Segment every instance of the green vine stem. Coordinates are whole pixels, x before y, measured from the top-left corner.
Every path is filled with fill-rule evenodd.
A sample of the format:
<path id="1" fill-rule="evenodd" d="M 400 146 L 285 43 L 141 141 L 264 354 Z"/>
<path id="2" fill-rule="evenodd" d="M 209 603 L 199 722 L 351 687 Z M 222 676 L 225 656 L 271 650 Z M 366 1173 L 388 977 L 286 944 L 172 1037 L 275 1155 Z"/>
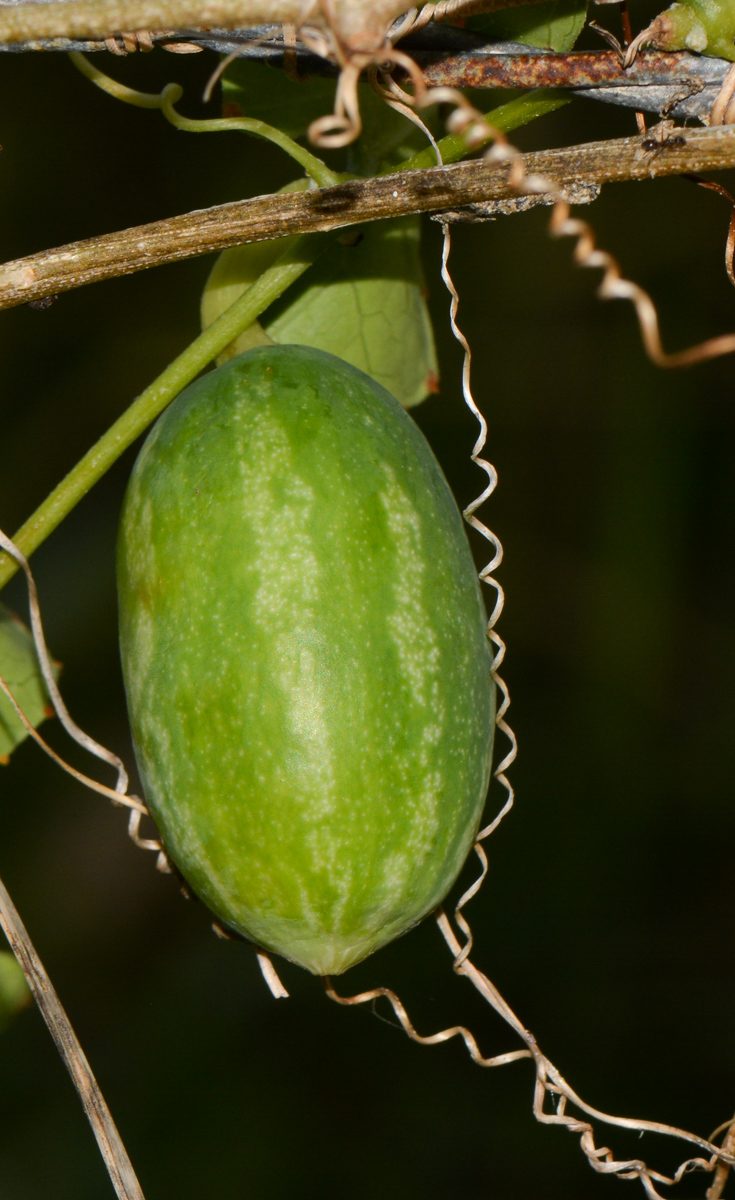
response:
<path id="1" fill-rule="evenodd" d="M 159 94 L 141 92 L 118 82 L 95 67 L 83 53 L 71 52 L 68 57 L 81 73 L 104 92 L 125 103 L 148 109 L 159 109 L 170 123 L 179 129 L 189 132 L 241 131 L 262 137 L 276 144 L 303 167 L 319 187 L 333 186 L 347 178 L 329 169 L 324 162 L 277 128 L 257 119 L 244 117 L 220 118 L 199 120 L 182 117 L 174 108 L 184 93 L 179 84 L 167 84 Z M 536 89 L 516 99 L 493 108 L 486 116 L 494 128 L 507 133 L 568 104 L 571 98 L 551 89 Z M 449 134 L 438 142 L 444 164 L 457 162 L 479 148 L 484 142 L 469 147 L 463 134 Z M 389 171 L 431 168 L 436 165 L 436 154 L 431 146 L 396 167 L 390 167 Z"/>
<path id="2" fill-rule="evenodd" d="M 238 300 L 187 347 L 145 390 L 98 441 L 50 494 L 14 536 L 14 541 L 27 557 L 40 545 L 123 453 L 188 383 L 313 264 L 332 240 L 329 234 L 313 234 L 298 239 Z M 18 570 L 17 564 L 4 553 L 0 553 L 0 590 Z"/>
<path id="3" fill-rule="evenodd" d="M 179 129 L 194 133 L 238 130 L 255 134 L 275 143 L 301 165 L 319 187 L 333 186 L 343 181 L 346 177 L 333 171 L 319 158 L 276 128 L 258 119 L 245 117 L 217 118 L 202 120 L 185 118 L 176 112 L 172 105 L 178 100 L 173 91 L 174 87 L 180 92 L 178 85 L 169 85 L 163 91 L 161 109 L 165 117 Z"/>
<path id="4" fill-rule="evenodd" d="M 333 171 L 320 159 L 280 130 L 260 120 L 246 117 L 220 118 L 197 120 L 186 118 L 176 112 L 175 105 L 183 96 L 183 90 L 179 84 L 167 84 L 159 94 L 140 92 L 116 81 L 93 65 L 81 52 L 70 52 L 69 58 L 77 69 L 100 89 L 122 102 L 146 109 L 159 109 L 167 120 L 178 129 L 196 133 L 209 132 L 240 131 L 264 138 L 277 145 L 301 166 L 320 188 L 333 186 L 341 182 L 344 177 Z"/>
<path id="5" fill-rule="evenodd" d="M 552 89 L 536 89 L 497 107 L 484 114 L 489 124 L 503 133 L 507 133 L 570 103 L 570 97 Z M 484 142 L 469 147 L 463 134 L 450 134 L 437 141 L 444 164 L 451 164 L 465 158 L 485 144 Z M 436 155 L 432 147 L 427 147 L 397 167 L 393 167 L 384 173 L 400 172 L 415 169 L 428 169 L 436 166 Z"/>
<path id="6" fill-rule="evenodd" d="M 14 541 L 28 558 L 124 452 L 189 382 L 314 263 L 332 239 L 329 234 L 303 235 L 223 314 L 156 378 L 78 463 L 15 534 Z M 178 85 L 170 84 L 158 95 L 138 92 L 119 84 L 92 66 L 82 55 L 73 54 L 74 65 L 105 91 L 138 107 L 158 108 L 180 128 L 199 133 L 220 129 L 238 129 L 268 137 L 296 159 L 321 187 L 340 182 L 342 178 L 286 135 L 263 122 L 246 118 L 196 121 L 178 116 L 173 107 L 182 93 Z M 569 99 L 549 90 L 540 89 L 491 110 L 488 115 L 495 128 L 506 133 L 564 105 Z M 449 134 L 438 143 L 445 163 L 457 162 L 471 152 L 462 135 Z M 436 154 L 431 146 L 392 170 L 420 169 L 436 165 Z M 16 563 L 0 551 L 0 591 L 17 571 Z"/>

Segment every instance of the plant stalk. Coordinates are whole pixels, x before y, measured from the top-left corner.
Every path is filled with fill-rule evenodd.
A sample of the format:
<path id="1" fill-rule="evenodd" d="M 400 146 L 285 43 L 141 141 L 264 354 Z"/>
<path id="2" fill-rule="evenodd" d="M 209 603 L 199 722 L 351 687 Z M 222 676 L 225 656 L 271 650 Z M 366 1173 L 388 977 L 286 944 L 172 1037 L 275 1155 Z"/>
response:
<path id="1" fill-rule="evenodd" d="M 25 927 L 6 889 L 0 879 L 0 924 L 21 967 L 47 1026 L 78 1092 L 115 1190 L 118 1200 L 145 1200 L 133 1167 L 98 1084 L 56 992 Z"/>
<path id="2" fill-rule="evenodd" d="M 330 239 L 323 233 L 301 238 L 223 314 L 186 348 L 133 403 L 50 494 L 14 536 L 14 541 L 28 558 L 123 453 L 188 383 L 298 278 L 322 252 Z M 537 92 L 496 108 L 491 114 L 494 127 L 506 132 L 562 105 L 568 100 L 549 92 Z M 178 88 L 172 94 L 146 98 L 160 105 L 168 117 L 191 131 L 203 131 L 205 127 L 241 127 L 237 122 L 197 122 L 181 118 L 173 111 L 171 101 L 178 96 Z M 462 135 L 449 135 L 439 143 L 445 162 L 456 161 L 469 152 Z M 0 552 L 0 590 L 14 576 L 18 565 L 6 554 Z M 401 166 L 404 170 L 435 161 L 435 152 L 430 148 Z M 96 80 L 100 73 L 77 54 L 77 66 Z M 306 167 L 314 175 L 316 169 L 311 161 Z"/>
<path id="3" fill-rule="evenodd" d="M 495 107 L 484 114 L 490 126 L 504 133 L 510 132 L 571 102 L 572 97 L 551 89 L 537 89 L 506 103 Z M 485 145 L 491 138 L 469 148 L 463 134 L 450 134 L 437 141 L 445 165 L 457 162 Z M 427 147 L 396 168 L 391 168 L 392 172 L 419 169 L 427 169 L 436 166 L 436 155 L 432 147 Z"/>
<path id="4" fill-rule="evenodd" d="M 176 111 L 175 105 L 182 98 L 183 90 L 178 84 L 167 84 L 159 94 L 146 93 L 130 88 L 107 75 L 90 62 L 84 54 L 77 52 L 69 52 L 69 60 L 89 81 L 112 97 L 136 107 L 152 110 L 158 109 L 170 123 L 180 130 L 197 133 L 236 131 L 243 132 L 271 141 L 297 162 L 319 187 L 335 186 L 343 178 L 327 167 L 325 163 L 276 127 L 258 119 L 243 117 L 196 120 L 184 117 Z"/>
<path id="5" fill-rule="evenodd" d="M 104 280 L 239 245 L 288 235 L 342 229 L 369 221 L 418 213 L 454 210 L 474 204 L 517 198 L 518 192 L 509 179 L 509 163 L 491 163 L 481 159 L 423 171 L 403 170 L 382 176 L 347 181 L 333 188 L 260 196 L 192 212 L 73 243 L 0 264 L 0 310 Z M 649 151 L 638 136 L 526 153 L 523 160 L 528 174 L 540 174 L 559 184 L 604 184 L 725 170 L 735 168 L 735 125 L 685 130 L 685 134 L 659 151 Z"/>
<path id="6" fill-rule="evenodd" d="M 157 377 L 98 441 L 50 494 L 14 536 L 13 540 L 27 557 L 31 555 L 123 453 L 145 430 L 171 401 L 231 342 L 313 264 L 332 239 L 323 234 L 300 239 L 290 248 L 224 313 L 201 334 Z M 14 560 L 0 551 L 0 590 L 19 569 Z"/>

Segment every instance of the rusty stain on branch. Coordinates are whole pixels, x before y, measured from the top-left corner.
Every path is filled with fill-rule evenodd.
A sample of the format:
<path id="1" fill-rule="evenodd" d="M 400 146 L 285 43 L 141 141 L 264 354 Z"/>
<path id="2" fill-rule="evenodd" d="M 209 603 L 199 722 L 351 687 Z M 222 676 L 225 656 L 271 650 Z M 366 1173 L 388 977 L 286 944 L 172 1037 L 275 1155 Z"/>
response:
<path id="1" fill-rule="evenodd" d="M 575 89 L 608 85 L 627 86 L 678 84 L 684 75 L 700 66 L 701 60 L 687 53 L 666 53 L 654 51 L 640 54 L 631 67 L 624 70 L 615 51 L 574 51 L 567 53 L 468 53 L 440 58 L 435 54 L 418 51 L 411 54 L 421 67 L 428 83 L 432 85 L 461 86 L 480 89 L 501 87 L 516 88 L 558 87 Z"/>
<path id="2" fill-rule="evenodd" d="M 621 66 L 617 53 L 608 50 L 554 53 L 503 41 L 494 41 L 445 24 L 432 23 L 403 39 L 401 45 L 423 69 L 428 85 L 478 89 L 551 87 L 572 90 L 586 98 L 682 117 L 696 117 L 705 123 L 730 64 L 720 59 L 683 52 L 669 54 L 653 51 L 642 53 L 627 70 Z M 285 64 L 282 26 L 261 25 L 249 28 L 149 28 L 145 35 L 146 49 L 157 43 L 165 49 L 179 50 L 182 39 L 190 49 L 199 48 L 226 54 L 234 52 L 282 69 Z M 0 2 L 0 52 L 81 50 L 89 53 L 109 49 L 111 40 L 60 36 L 30 41 L 2 41 L 2 10 L 17 7 L 7 0 Z M 331 57 L 323 58 L 299 42 L 287 52 L 296 57 L 300 77 L 337 75 L 337 64 Z M 118 53 L 125 53 L 136 48 L 136 35 L 123 36 Z M 497 7 L 501 0 L 483 0 L 483 6 Z M 45 3 L 43 8 L 59 8 L 58 3 Z M 155 5 L 166 0 L 146 0 Z M 219 0 L 226 5 L 233 0 Z"/>

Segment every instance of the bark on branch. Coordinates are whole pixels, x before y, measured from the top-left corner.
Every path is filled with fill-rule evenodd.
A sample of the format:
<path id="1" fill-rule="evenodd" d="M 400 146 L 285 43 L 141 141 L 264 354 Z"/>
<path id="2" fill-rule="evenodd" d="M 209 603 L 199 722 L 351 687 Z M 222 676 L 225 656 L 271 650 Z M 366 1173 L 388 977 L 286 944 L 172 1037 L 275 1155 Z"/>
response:
<path id="1" fill-rule="evenodd" d="M 60 2 L 7 4 L 0 7 L 0 42 L 11 43 L 53 38 L 104 37 L 125 31 L 200 28 L 236 28 L 259 24 L 265 20 L 281 22 L 298 20 L 299 0 L 175 0 L 58 0 Z"/>
<path id="2" fill-rule="evenodd" d="M 244 243 L 265 240 L 288 234 L 333 230 L 369 221 L 422 212 L 434 213 L 513 198 L 516 194 L 508 183 L 509 164 L 491 164 L 481 160 L 426 170 L 415 170 L 369 179 L 355 179 L 333 187 L 306 192 L 269 195 L 200 210 L 35 254 L 0 265 L 0 308 L 7 308 L 92 283 Z M 561 185 L 599 184 L 735 168 L 735 125 L 677 131 L 667 142 L 665 132 L 654 148 L 639 137 L 598 142 L 526 155 L 527 173 L 544 175 Z"/>
<path id="3" fill-rule="evenodd" d="M 174 30 L 244 29 L 266 23 L 303 23 L 306 7 L 302 0 L 52 0 L 46 0 L 42 3 L 19 0 L 4 0 L 0 5 L 0 43 L 11 44 L 61 38 L 103 38 L 124 32 Z M 332 0 L 332 15 L 343 34 L 373 32 L 375 46 L 382 43 L 385 27 L 411 7 L 410 0 L 372 0 L 369 6 L 352 0 Z M 540 0 L 467 0 L 456 9 L 463 13 L 535 3 Z M 308 13 L 309 24 L 327 25 L 315 4 Z"/>

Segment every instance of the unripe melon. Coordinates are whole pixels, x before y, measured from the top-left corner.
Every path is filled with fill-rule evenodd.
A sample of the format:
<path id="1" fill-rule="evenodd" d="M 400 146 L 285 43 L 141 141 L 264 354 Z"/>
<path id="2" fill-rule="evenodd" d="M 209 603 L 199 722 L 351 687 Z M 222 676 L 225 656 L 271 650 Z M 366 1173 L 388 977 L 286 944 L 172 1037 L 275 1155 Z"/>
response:
<path id="1" fill-rule="evenodd" d="M 464 527 L 444 477 L 423 436 L 395 399 L 365 374 L 327 353 L 299 346 L 266 346 L 249 351 L 195 382 L 162 415 L 139 454 L 126 496 L 119 540 L 119 589 L 122 661 L 136 753 L 147 799 L 168 853 L 193 889 L 226 925 L 318 974 L 340 973 L 418 922 L 441 902 L 456 878 L 475 837 L 489 780 L 494 701 L 484 609 Z"/>

